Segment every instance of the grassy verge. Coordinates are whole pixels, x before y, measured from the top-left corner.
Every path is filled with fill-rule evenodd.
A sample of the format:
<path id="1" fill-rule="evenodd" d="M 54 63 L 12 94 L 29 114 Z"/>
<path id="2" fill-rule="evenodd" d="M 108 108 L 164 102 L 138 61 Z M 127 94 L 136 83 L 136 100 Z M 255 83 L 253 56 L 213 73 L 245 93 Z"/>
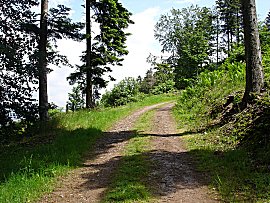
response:
<path id="1" fill-rule="evenodd" d="M 145 178 L 148 174 L 150 169 L 150 164 L 146 157 L 145 153 L 150 152 L 150 137 L 145 134 L 136 133 L 134 136 L 126 147 L 119 167 L 117 172 L 111 185 L 104 198 L 104 202 L 123 202 L 127 203 L 134 202 L 149 202 L 153 197 L 150 191 L 147 186 Z M 152 120 L 155 111 L 149 111 L 142 116 L 138 121 L 135 128 L 137 132 L 149 130 L 150 126 L 151 118 Z"/>
<path id="2" fill-rule="evenodd" d="M 207 134 L 197 134 L 189 135 L 184 138 L 188 144 L 189 149 L 198 159 L 199 163 L 198 168 L 202 171 L 208 172 L 212 178 L 211 188 L 215 188 L 221 195 L 223 202 L 270 202 L 270 175 L 266 169 L 254 167 L 254 163 L 245 149 L 240 149 L 228 147 L 224 147 L 225 140 L 221 141 L 222 143 L 213 142 L 213 137 L 220 136 L 216 130 Z"/>
<path id="3" fill-rule="evenodd" d="M 19 143 L 12 143 L 0 146 L 0 161 L 1 165 L 0 170 L 0 202 L 30 202 L 36 200 L 43 194 L 51 191 L 55 185 L 56 179 L 59 175 L 64 175 L 67 171 L 80 166 L 82 159 L 82 155 L 87 151 L 91 149 L 96 140 L 102 135 L 102 131 L 106 130 L 116 121 L 124 117 L 140 107 L 174 99 L 174 97 L 163 95 L 146 98 L 143 102 L 130 104 L 130 105 L 117 108 L 111 108 L 92 111 L 82 111 L 65 114 L 65 113 L 57 115 L 50 123 L 43 126 L 43 132 L 31 138 L 26 138 Z"/>
<path id="4" fill-rule="evenodd" d="M 269 162 L 269 147 L 261 141 L 267 131 L 269 118 L 269 105 L 262 104 L 258 102 L 243 110 L 238 107 L 243 94 L 244 82 L 243 64 L 237 63 L 225 63 L 221 69 L 213 72 L 203 73 L 198 77 L 198 83 L 184 91 L 181 94 L 174 112 L 177 119 L 181 125 L 187 132 L 183 133 L 183 138 L 187 143 L 188 148 L 198 160 L 198 168 L 209 173 L 212 179 L 211 187 L 216 189 L 221 195 L 222 201 L 227 202 L 270 202 L 270 179 Z M 267 104 L 269 104 L 269 96 L 264 96 L 261 100 L 267 100 Z M 250 142 L 255 137 L 258 136 L 258 143 Z M 229 96 L 233 96 L 233 101 L 227 104 Z M 247 140 L 244 147 L 243 140 Z M 251 151 L 251 147 L 256 148 Z"/>

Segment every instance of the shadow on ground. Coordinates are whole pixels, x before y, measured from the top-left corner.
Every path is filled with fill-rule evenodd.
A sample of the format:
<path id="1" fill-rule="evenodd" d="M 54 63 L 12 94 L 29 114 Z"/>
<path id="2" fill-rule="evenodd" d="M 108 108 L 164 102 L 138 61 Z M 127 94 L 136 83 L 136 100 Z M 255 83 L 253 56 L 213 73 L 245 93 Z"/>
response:
<path id="1" fill-rule="evenodd" d="M 112 202 L 139 201 L 144 199 L 144 193 L 139 190 L 138 191 L 136 186 L 144 186 L 149 189 L 154 196 L 158 197 L 163 196 L 167 196 L 173 193 L 177 190 L 183 190 L 200 188 L 209 185 L 209 177 L 207 177 L 205 173 L 199 172 L 195 169 L 196 162 L 194 158 L 192 157 L 190 152 L 182 151 L 184 152 L 172 152 L 164 150 L 151 150 L 146 153 L 129 156 L 121 156 L 113 157 L 108 161 L 102 164 L 88 164 L 83 166 L 87 167 L 91 167 L 91 173 L 83 174 L 82 178 L 87 180 L 81 186 L 82 190 L 97 190 L 101 188 L 107 188 L 109 184 L 109 189 L 101 194 L 100 198 L 102 198 L 111 191 L 118 190 L 120 186 L 125 189 L 121 192 L 120 199 L 111 199 Z M 156 134 L 145 134 L 141 131 L 121 131 L 119 132 L 106 132 L 99 142 L 103 144 L 98 145 L 96 152 L 92 157 L 100 156 L 107 153 L 110 148 L 114 147 L 115 144 L 126 141 L 132 138 L 137 137 L 151 136 L 154 137 L 179 137 L 182 135 L 176 134 L 162 134 L 164 135 Z M 140 167 L 141 163 L 137 162 L 139 166 L 133 165 L 136 161 L 142 158 L 150 165 L 150 171 L 147 172 L 148 176 L 142 173 L 142 178 L 140 179 L 135 178 L 126 180 L 120 179 L 120 182 L 115 182 L 115 176 L 123 173 L 121 167 L 122 163 L 131 163 L 130 167 Z M 125 195 L 125 193 L 129 193 L 128 189 L 133 187 L 134 193 L 138 193 L 135 196 Z M 112 177 L 108 180 L 107 174 L 111 174 Z M 156 173 L 157 166 L 159 169 L 159 173 Z M 133 174 L 127 174 L 131 176 Z"/>

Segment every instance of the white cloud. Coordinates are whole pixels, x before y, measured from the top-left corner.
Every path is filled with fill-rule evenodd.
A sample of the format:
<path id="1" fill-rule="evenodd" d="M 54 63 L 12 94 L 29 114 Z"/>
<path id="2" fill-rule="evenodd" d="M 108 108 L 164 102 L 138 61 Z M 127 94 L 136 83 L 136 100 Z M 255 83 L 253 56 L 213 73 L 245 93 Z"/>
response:
<path id="1" fill-rule="evenodd" d="M 146 63 L 146 59 L 150 53 L 158 55 L 160 54 L 160 48 L 157 42 L 154 38 L 154 27 L 160 12 L 160 8 L 156 7 L 154 8 L 150 8 L 140 13 L 135 14 L 131 19 L 136 23 L 130 26 L 127 32 L 132 33 L 132 35 L 128 37 L 127 44 L 128 49 L 129 53 L 125 58 L 123 63 L 123 67 L 113 67 L 113 71 L 112 76 L 117 79 L 116 83 L 125 78 L 131 76 L 131 77 L 144 76 L 145 72 L 150 68 L 150 64 Z M 110 83 L 109 88 L 110 88 L 114 85 Z"/>
<path id="2" fill-rule="evenodd" d="M 66 102 L 68 99 L 68 93 L 71 92 L 72 86 L 71 87 L 66 79 L 70 74 L 71 73 L 75 71 L 76 70 L 69 67 L 61 67 L 61 68 L 53 66 L 54 67 L 51 67 L 54 71 L 49 74 L 48 75 L 48 92 L 49 102 L 53 102 L 59 106 L 65 106 Z M 70 40 L 60 40 L 58 43 L 58 50 L 62 54 L 68 57 L 69 61 L 72 65 L 79 64 L 81 64 L 80 59 L 81 54 L 82 56 L 82 51 L 85 50 L 85 44 L 83 43 L 76 42 L 72 40 L 68 39 Z"/>

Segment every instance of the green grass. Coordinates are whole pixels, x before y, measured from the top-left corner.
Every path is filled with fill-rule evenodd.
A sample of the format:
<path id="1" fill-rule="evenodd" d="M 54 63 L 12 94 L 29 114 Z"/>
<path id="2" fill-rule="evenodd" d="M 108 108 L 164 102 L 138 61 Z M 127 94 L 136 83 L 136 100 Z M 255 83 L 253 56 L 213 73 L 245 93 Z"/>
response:
<path id="1" fill-rule="evenodd" d="M 221 196 L 222 201 L 227 202 L 270 202 L 270 175 L 268 165 L 263 164 L 259 161 L 260 157 L 254 157 L 254 154 L 247 148 L 239 145 L 243 136 L 247 134 L 248 130 L 255 129 L 250 123 L 255 116 L 247 109 L 242 113 L 249 119 L 234 119 L 238 117 L 232 117 L 233 122 L 222 121 L 224 114 L 225 114 L 223 104 L 225 104 L 229 95 L 234 95 L 234 102 L 230 105 L 239 103 L 242 97 L 245 83 L 244 76 L 244 69 L 243 64 L 225 62 L 222 66 L 220 70 L 200 75 L 197 82 L 194 86 L 188 88 L 182 92 L 178 100 L 174 113 L 180 127 L 187 130 L 183 134 L 183 138 L 186 142 L 189 150 L 198 160 L 198 169 L 211 175 L 211 188 L 215 188 Z M 269 151 L 265 151 L 264 154 L 269 154 Z"/>
<path id="2" fill-rule="evenodd" d="M 209 115 L 213 108 L 222 106 L 226 101 L 228 95 L 233 95 L 244 90 L 245 83 L 244 78 L 244 63 L 239 63 L 231 64 L 225 63 L 224 67 L 220 68 L 222 69 L 210 72 L 201 73 L 198 78 L 196 84 L 183 90 L 180 94 L 175 110 L 174 110 L 176 119 L 182 121 L 178 123 L 182 127 L 186 127 L 188 130 L 201 129 L 208 125 L 211 122 L 213 115 Z"/>
<path id="3" fill-rule="evenodd" d="M 81 111 L 67 114 L 63 113 L 58 115 L 49 123 L 42 126 L 42 132 L 39 132 L 37 136 L 23 139 L 21 143 L 11 143 L 7 145 L 0 146 L 0 161 L 1 165 L 0 172 L 0 202 L 30 202 L 36 200 L 45 193 L 52 191 L 56 183 L 56 178 L 67 173 L 66 172 L 80 166 L 82 162 L 82 158 L 85 153 L 91 149 L 97 139 L 102 135 L 102 131 L 107 129 L 118 120 L 126 116 L 133 111 L 143 106 L 172 100 L 176 97 L 168 95 L 161 95 L 159 96 L 152 96 L 139 103 L 134 103 L 124 107 L 103 109 L 92 111 Z"/>
<path id="4" fill-rule="evenodd" d="M 249 153 L 244 149 L 234 148 L 228 144 L 228 147 L 224 144 L 226 141 L 219 138 L 220 144 L 212 136 L 218 137 L 218 132 L 216 130 L 207 134 L 196 134 L 185 136 L 184 138 L 188 144 L 189 149 L 199 161 L 199 165 L 198 166 L 201 171 L 208 172 L 212 178 L 212 183 L 211 187 L 216 189 L 220 194 L 223 201 L 228 202 L 270 202 L 270 174 L 267 169 L 261 168 L 262 169 L 256 167 L 250 158 Z"/>
<path id="5" fill-rule="evenodd" d="M 150 127 L 150 124 L 154 114 L 154 111 L 150 111 L 141 116 L 136 125 L 135 129 L 138 133 L 131 139 L 126 147 L 121 160 L 120 165 L 115 175 L 112 183 L 106 194 L 103 202 L 122 202 L 126 203 L 137 202 L 147 202 L 152 201 L 153 197 L 147 183 L 146 178 L 149 173 L 151 163 L 146 158 L 145 152 L 146 153 L 150 151 L 150 137 L 146 134 L 140 134 L 139 132 L 148 131 Z"/>

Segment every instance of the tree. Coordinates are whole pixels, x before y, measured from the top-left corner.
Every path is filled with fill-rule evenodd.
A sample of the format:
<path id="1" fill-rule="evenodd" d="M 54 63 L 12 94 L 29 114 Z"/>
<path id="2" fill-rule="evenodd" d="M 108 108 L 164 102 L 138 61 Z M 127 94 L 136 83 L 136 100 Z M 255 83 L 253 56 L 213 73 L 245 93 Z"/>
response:
<path id="1" fill-rule="evenodd" d="M 204 7 L 200 8 L 196 6 L 190 6 L 192 7 L 185 8 L 181 10 L 175 9 L 171 10 L 171 14 L 162 15 L 159 21 L 155 27 L 155 38 L 158 39 L 162 46 L 162 52 L 169 52 L 171 55 L 167 61 L 170 64 L 172 64 L 176 75 L 176 83 L 178 88 L 184 88 L 186 85 L 184 80 L 188 78 L 195 78 L 202 70 L 205 64 L 209 63 L 213 50 L 211 47 L 211 44 L 214 37 L 214 31 L 212 22 L 213 18 L 213 14 L 209 9 Z"/>
<path id="2" fill-rule="evenodd" d="M 222 31 L 227 37 L 227 42 L 226 40 L 227 46 L 227 52 L 229 53 L 232 47 L 233 42 L 236 41 L 238 45 L 240 42 L 240 29 L 242 24 L 241 17 L 241 5 L 240 0 L 217 0 L 216 3 L 216 7 L 219 13 L 219 19 L 220 17 Z"/>
<path id="3" fill-rule="evenodd" d="M 270 12 L 269 12 L 266 18 L 265 23 L 269 31 L 270 29 Z"/>
<path id="4" fill-rule="evenodd" d="M 44 121 L 48 120 L 49 116 L 48 115 L 48 103 L 47 82 L 47 48 L 48 38 L 47 40 L 48 30 L 47 24 L 48 18 L 48 0 L 42 0 L 41 3 L 40 27 L 39 36 L 40 39 L 39 44 L 39 112 L 40 120 Z"/>
<path id="5" fill-rule="evenodd" d="M 48 0 L 41 0 L 41 5 L 40 28 L 36 27 L 36 25 L 32 25 L 35 29 L 38 37 L 39 51 L 38 59 L 39 81 L 39 112 L 40 120 L 44 121 L 48 120 L 48 108 L 49 106 L 48 101 L 47 84 L 48 62 L 54 63 L 59 65 L 59 63 L 68 64 L 67 60 L 64 56 L 57 54 L 57 52 L 52 49 L 52 42 L 54 42 L 54 47 L 56 47 L 56 39 L 69 38 L 76 40 L 82 38 L 79 32 L 82 28 L 82 23 L 72 23 L 70 18 L 67 17 L 70 9 L 62 5 L 58 5 L 58 8 L 51 8 L 49 14 L 48 7 Z M 46 50 L 50 47 L 50 51 Z"/>
<path id="6" fill-rule="evenodd" d="M 246 84 L 244 97 L 244 101 L 248 101 L 250 97 L 250 93 L 258 93 L 262 91 L 264 84 L 264 77 L 262 63 L 261 49 L 260 44 L 258 28 L 255 0 L 241 0 L 243 12 L 244 28 L 245 53 L 246 55 Z"/>
<path id="7" fill-rule="evenodd" d="M 86 1 L 87 27 L 87 31 L 85 36 L 87 43 L 87 50 L 82 57 L 83 65 L 81 66 L 77 66 L 76 72 L 71 74 L 68 78 L 71 84 L 78 83 L 83 84 L 84 90 L 86 94 L 86 100 L 87 108 L 90 108 L 94 106 L 94 88 L 97 90 L 101 88 L 105 88 L 107 85 L 107 81 L 103 77 L 105 73 L 112 71 L 111 66 L 118 65 L 120 66 L 123 59 L 122 57 L 129 53 L 126 49 L 125 43 L 129 34 L 124 31 L 132 22 L 130 19 L 131 13 L 126 9 L 116 0 L 102 0 L 100 1 Z M 91 32 L 91 19 L 99 25 L 100 33 L 94 36 Z M 90 17 L 90 8 L 93 13 Z M 114 80 L 111 76 L 109 80 Z"/>
<path id="8" fill-rule="evenodd" d="M 37 77 L 37 69 L 33 69 L 33 64 L 31 60 L 29 60 L 33 54 L 36 46 L 36 42 L 35 38 L 25 30 L 24 24 L 30 24 L 35 22 L 35 13 L 31 12 L 31 7 L 39 4 L 34 0 L 0 0 L 0 11 L 1 15 L 0 20 L 0 84 L 0 126 L 3 127 L 12 121 L 9 115 L 14 113 L 23 120 L 33 121 L 36 117 L 37 106 L 33 97 L 33 93 L 35 89 L 32 84 L 38 84 Z"/>
<path id="9" fill-rule="evenodd" d="M 140 92 L 142 92 L 146 94 L 149 94 L 154 85 L 156 81 L 155 76 L 154 78 L 154 73 L 152 68 L 148 69 L 150 70 L 147 70 L 145 77 L 143 79 L 140 84 Z"/>
<path id="10" fill-rule="evenodd" d="M 71 19 L 67 17 L 69 13 L 70 9 L 60 4 L 57 8 L 51 8 L 48 12 L 46 0 L 42 2 L 42 13 L 41 21 L 37 20 L 37 14 L 33 12 L 32 7 L 39 5 L 37 0 L 0 0 L 1 17 L 0 20 L 0 80 L 1 84 L 0 93 L 0 118 L 1 126 L 11 122 L 8 114 L 15 113 L 21 120 L 32 121 L 37 118 L 37 113 L 36 102 L 33 98 L 33 94 L 37 89 L 37 84 L 40 84 L 40 112 L 40 119 L 45 120 L 48 118 L 47 113 L 48 109 L 47 88 L 47 73 L 51 71 L 47 66 L 49 64 L 59 65 L 61 64 L 68 65 L 67 58 L 59 54 L 56 50 L 57 40 L 66 37 L 74 39 L 82 38 L 79 32 L 82 28 L 82 23 L 72 23 Z"/>
<path id="11" fill-rule="evenodd" d="M 71 109 L 73 111 L 78 110 L 83 108 L 85 104 L 84 101 L 83 96 L 82 94 L 80 85 L 78 85 L 72 88 L 72 92 L 70 93 L 68 93 L 69 98 L 68 99 L 67 106 L 68 104 L 68 109 Z"/>
<path id="12" fill-rule="evenodd" d="M 86 108 L 92 108 L 94 107 L 93 96 L 93 89 L 92 79 L 93 73 L 92 75 L 91 54 L 91 18 L 90 11 L 91 7 L 90 0 L 86 0 L 86 70 Z"/>

